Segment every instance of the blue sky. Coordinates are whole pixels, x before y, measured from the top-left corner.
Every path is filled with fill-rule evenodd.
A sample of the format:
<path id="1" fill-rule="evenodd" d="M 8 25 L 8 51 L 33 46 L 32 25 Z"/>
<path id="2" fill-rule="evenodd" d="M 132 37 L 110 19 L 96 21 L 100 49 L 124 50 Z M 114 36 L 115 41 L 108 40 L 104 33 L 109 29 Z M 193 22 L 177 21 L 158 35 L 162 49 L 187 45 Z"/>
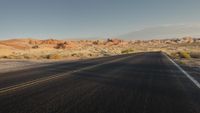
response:
<path id="1" fill-rule="evenodd" d="M 148 27 L 152 27 L 166 25 L 178 25 L 180 24 L 195 25 L 200 23 L 200 0 L 0 0 L 0 39 L 25 37 L 42 38 L 60 38 L 64 39 L 69 38 L 79 38 L 102 37 L 111 37 L 120 36 L 124 34 Z"/>

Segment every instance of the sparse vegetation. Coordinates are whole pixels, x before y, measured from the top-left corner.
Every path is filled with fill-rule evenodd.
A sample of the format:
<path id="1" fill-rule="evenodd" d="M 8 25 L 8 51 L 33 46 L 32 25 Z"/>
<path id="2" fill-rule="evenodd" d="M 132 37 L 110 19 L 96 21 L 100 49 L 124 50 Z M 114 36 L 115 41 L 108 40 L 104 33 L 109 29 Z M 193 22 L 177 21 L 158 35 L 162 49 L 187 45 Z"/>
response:
<path id="1" fill-rule="evenodd" d="M 122 50 L 121 52 L 122 54 L 126 54 L 134 52 L 134 50 L 132 49 L 125 49 L 127 50 Z"/>
<path id="2" fill-rule="evenodd" d="M 24 54 L 20 56 L 24 59 L 35 59 L 33 55 L 29 54 Z"/>
<path id="3" fill-rule="evenodd" d="M 183 61 L 179 61 L 180 64 L 184 65 L 187 64 Z"/>
<path id="4" fill-rule="evenodd" d="M 65 46 L 66 42 L 64 43 L 60 43 L 56 45 L 55 49 L 65 49 L 66 47 Z"/>
<path id="5" fill-rule="evenodd" d="M 179 52 L 174 52 L 170 53 L 170 56 L 173 58 L 177 59 L 181 58 L 185 59 L 196 58 L 200 58 L 200 52 L 190 52 L 183 51 Z"/>
<path id="6" fill-rule="evenodd" d="M 49 54 L 51 55 L 47 55 L 47 59 L 62 59 L 62 56 L 58 54 Z"/>
<path id="7" fill-rule="evenodd" d="M 172 52 L 170 55 L 171 57 L 176 59 L 180 57 L 179 56 L 178 52 Z"/>
<path id="8" fill-rule="evenodd" d="M 185 59 L 196 58 L 196 59 L 200 58 L 200 53 L 197 51 L 200 51 L 200 39 L 186 38 L 182 38 L 184 39 L 175 39 L 153 40 L 137 40 L 127 41 L 118 39 L 98 40 L 82 40 L 76 41 L 56 40 L 52 39 L 46 40 L 36 40 L 32 39 L 18 40 L 13 40 L 3 41 L 3 43 L 0 43 L 0 53 L 1 59 L 60 59 L 67 58 L 71 59 L 75 58 L 78 59 L 96 57 L 100 57 L 113 55 L 126 54 L 136 52 L 162 51 L 168 53 L 172 57 L 178 59 L 180 58 Z"/>
<path id="9" fill-rule="evenodd" d="M 33 49 L 38 49 L 40 47 L 37 45 L 32 46 Z"/>
<path id="10" fill-rule="evenodd" d="M 191 57 L 189 53 L 185 51 L 183 51 L 179 52 L 180 59 L 181 58 L 190 59 Z"/>

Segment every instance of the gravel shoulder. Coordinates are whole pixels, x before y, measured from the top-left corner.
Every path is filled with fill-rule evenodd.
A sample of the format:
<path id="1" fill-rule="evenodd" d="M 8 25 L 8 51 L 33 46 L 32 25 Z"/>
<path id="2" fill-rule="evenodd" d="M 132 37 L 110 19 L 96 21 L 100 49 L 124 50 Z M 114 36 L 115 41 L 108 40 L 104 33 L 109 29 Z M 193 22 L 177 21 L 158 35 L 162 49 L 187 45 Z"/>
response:
<path id="1" fill-rule="evenodd" d="M 180 64 L 182 68 L 186 71 L 192 76 L 199 82 L 200 82 L 200 59 L 178 59 L 180 60 L 176 60 L 179 64 L 179 66 Z"/>

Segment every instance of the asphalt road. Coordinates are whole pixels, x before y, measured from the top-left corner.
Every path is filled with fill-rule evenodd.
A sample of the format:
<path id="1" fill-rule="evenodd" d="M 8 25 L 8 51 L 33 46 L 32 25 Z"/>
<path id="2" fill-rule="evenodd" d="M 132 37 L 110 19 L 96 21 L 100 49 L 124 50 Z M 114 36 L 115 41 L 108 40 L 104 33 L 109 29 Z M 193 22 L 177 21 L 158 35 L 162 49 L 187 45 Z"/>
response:
<path id="1" fill-rule="evenodd" d="M 149 53 L 142 53 L 109 57 L 66 63 L 60 63 L 43 67 L 23 70 L 19 71 L 0 74 L 0 113 L 200 113 L 200 89 L 173 64 L 166 56 L 159 52 L 151 52 Z"/>

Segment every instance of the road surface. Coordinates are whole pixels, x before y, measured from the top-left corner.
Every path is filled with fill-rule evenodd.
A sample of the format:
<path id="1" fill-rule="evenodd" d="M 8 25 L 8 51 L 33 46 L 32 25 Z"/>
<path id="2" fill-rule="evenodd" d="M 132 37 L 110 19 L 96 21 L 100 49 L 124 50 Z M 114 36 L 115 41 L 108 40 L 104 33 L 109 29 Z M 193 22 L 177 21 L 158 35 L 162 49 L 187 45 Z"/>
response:
<path id="1" fill-rule="evenodd" d="M 147 53 L 141 53 L 93 59 L 67 63 L 62 63 L 36 68 L 0 74 L 0 113 L 200 113 L 200 89 L 184 74 L 161 52 L 151 52 Z"/>

